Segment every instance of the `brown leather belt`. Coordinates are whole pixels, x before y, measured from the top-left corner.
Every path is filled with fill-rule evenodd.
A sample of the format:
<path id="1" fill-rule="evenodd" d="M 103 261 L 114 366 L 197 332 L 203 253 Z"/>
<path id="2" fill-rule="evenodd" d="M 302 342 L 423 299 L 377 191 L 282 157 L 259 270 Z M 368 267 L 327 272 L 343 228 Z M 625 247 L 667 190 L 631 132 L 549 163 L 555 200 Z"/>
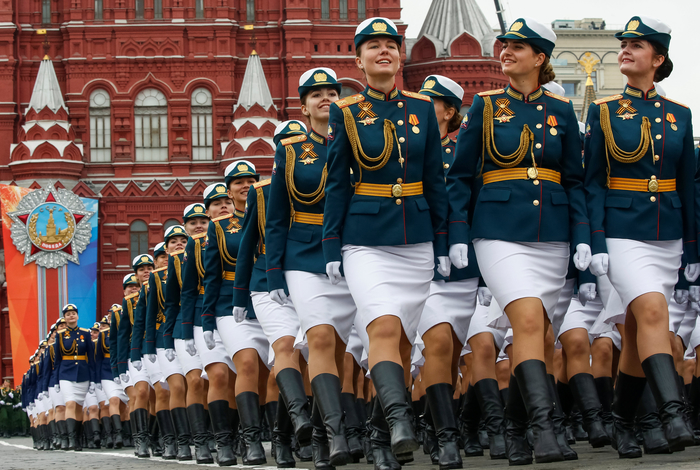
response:
<path id="1" fill-rule="evenodd" d="M 295 212 L 293 219 L 294 222 L 299 223 L 313 225 L 323 225 L 323 214 L 308 213 L 302 212 Z"/>
<path id="2" fill-rule="evenodd" d="M 355 188 L 355 194 L 359 195 L 394 198 L 423 195 L 423 182 L 417 182 L 415 183 L 380 184 L 364 183 L 358 184 Z"/>
<path id="3" fill-rule="evenodd" d="M 676 191 L 676 179 L 658 180 L 654 175 L 650 179 L 637 179 L 627 178 L 611 177 L 609 180 L 609 189 L 644 192 L 665 192 Z"/>
<path id="4" fill-rule="evenodd" d="M 557 184 L 561 184 L 561 174 L 557 171 L 541 168 L 529 167 L 531 168 L 519 168 L 496 170 L 487 172 L 483 174 L 483 185 L 498 182 L 512 180 L 543 180 L 553 182 Z"/>

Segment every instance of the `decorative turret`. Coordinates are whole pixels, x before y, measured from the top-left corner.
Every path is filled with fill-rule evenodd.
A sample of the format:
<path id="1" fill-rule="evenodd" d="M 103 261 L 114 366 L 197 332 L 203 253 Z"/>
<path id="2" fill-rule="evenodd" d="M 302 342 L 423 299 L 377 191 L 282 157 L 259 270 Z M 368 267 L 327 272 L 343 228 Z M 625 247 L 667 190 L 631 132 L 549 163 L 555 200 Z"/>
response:
<path id="1" fill-rule="evenodd" d="M 83 145 L 74 143 L 75 133 L 68 119 L 69 111 L 65 104 L 52 61 L 46 54 L 40 65 L 29 105 L 25 111 L 25 120 L 19 133 L 19 143 L 11 145 L 11 167 L 15 181 L 49 179 L 76 180 L 80 178 L 84 166 L 83 159 Z M 48 51 L 48 42 L 44 41 L 44 49 Z M 66 182 L 69 187 L 73 184 Z"/>

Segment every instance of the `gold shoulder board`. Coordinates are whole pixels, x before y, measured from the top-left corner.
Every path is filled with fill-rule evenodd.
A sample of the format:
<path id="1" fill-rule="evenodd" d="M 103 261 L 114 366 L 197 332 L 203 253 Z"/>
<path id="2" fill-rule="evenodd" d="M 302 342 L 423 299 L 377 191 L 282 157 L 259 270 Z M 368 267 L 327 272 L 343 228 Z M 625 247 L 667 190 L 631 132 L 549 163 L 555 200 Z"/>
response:
<path id="1" fill-rule="evenodd" d="M 547 90 L 544 90 L 545 95 L 558 100 L 562 101 L 566 103 L 570 103 L 570 100 L 566 98 L 551 92 Z"/>
<path id="2" fill-rule="evenodd" d="M 90 330 L 88 329 L 83 328 L 79 328 L 80 330 L 81 331 L 86 332 L 90 332 Z"/>
<path id="3" fill-rule="evenodd" d="M 612 101 L 618 100 L 623 98 L 623 95 L 619 94 L 615 95 L 614 95 L 596 100 L 595 99 L 594 104 L 598 105 Z"/>
<path id="4" fill-rule="evenodd" d="M 159 268 L 155 270 L 151 271 L 154 273 L 160 272 L 166 270 L 167 270 L 167 266 L 165 267 Z"/>
<path id="5" fill-rule="evenodd" d="M 299 136 L 295 136 L 283 139 L 280 141 L 283 146 L 285 146 L 307 140 L 307 136 L 305 135 L 297 135 Z"/>
<path id="6" fill-rule="evenodd" d="M 183 250 L 179 250 L 169 253 L 170 256 L 175 256 L 181 254 L 183 254 L 185 252 L 184 248 Z"/>
<path id="7" fill-rule="evenodd" d="M 227 214 L 229 215 L 224 215 L 211 220 L 212 222 L 216 222 L 222 220 L 223 220 L 234 217 L 233 216 L 233 214 Z"/>
<path id="8" fill-rule="evenodd" d="M 257 189 L 258 188 L 266 186 L 270 184 L 271 183 L 271 179 L 267 179 L 267 180 L 262 181 L 255 183 L 254 183 L 253 187 Z"/>
<path id="9" fill-rule="evenodd" d="M 139 292 L 134 292 L 136 293 L 129 294 L 129 295 L 125 297 L 125 300 L 128 300 L 135 297 L 139 295 Z"/>
<path id="10" fill-rule="evenodd" d="M 404 90 L 401 90 L 401 93 L 405 96 L 425 101 L 432 102 L 432 99 L 428 96 L 413 92 Z"/>
<path id="11" fill-rule="evenodd" d="M 208 232 L 202 232 L 204 233 L 197 234 L 192 236 L 192 239 L 196 240 L 201 238 L 206 237 L 207 233 Z"/>
<path id="12" fill-rule="evenodd" d="M 664 96 L 660 96 L 665 100 L 674 103 L 685 108 L 688 108 L 688 106 L 684 104 L 669 98 L 668 98 Z"/>
<path id="13" fill-rule="evenodd" d="M 488 96 L 500 94 L 504 93 L 506 91 L 503 89 L 497 89 L 495 90 L 491 90 L 478 93 L 478 96 Z"/>
<path id="14" fill-rule="evenodd" d="M 356 103 L 364 101 L 365 99 L 364 95 L 360 94 L 356 94 L 336 101 L 335 104 L 341 109 Z"/>

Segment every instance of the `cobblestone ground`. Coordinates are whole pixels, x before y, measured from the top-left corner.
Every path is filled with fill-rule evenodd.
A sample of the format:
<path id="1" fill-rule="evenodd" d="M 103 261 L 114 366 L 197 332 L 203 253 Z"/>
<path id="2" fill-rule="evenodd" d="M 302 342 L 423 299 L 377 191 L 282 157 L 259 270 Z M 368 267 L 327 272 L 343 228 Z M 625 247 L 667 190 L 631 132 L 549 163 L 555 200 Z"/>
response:
<path id="1" fill-rule="evenodd" d="M 182 469 L 184 465 L 197 465 L 193 462 L 181 462 L 165 461 L 159 458 L 139 459 L 133 455 L 133 449 L 111 450 L 85 450 L 81 452 L 45 451 L 40 452 L 32 449 L 31 438 L 0 439 L 0 470 L 47 469 L 53 470 L 72 469 L 84 469 L 137 470 L 142 469 L 157 470 Z M 573 445 L 579 456 L 578 461 L 539 465 L 534 467 L 552 470 L 594 469 L 598 470 L 639 468 L 641 470 L 665 468 L 672 469 L 700 469 L 700 447 L 689 448 L 684 452 L 667 455 L 652 455 L 634 460 L 620 460 L 611 448 L 593 449 L 585 443 Z M 487 456 L 465 459 L 463 468 L 471 470 L 490 469 L 508 469 L 507 461 L 490 461 Z M 414 462 L 404 466 L 404 470 L 433 469 L 438 470 L 437 466 L 430 465 L 429 459 L 419 451 Z M 268 453 L 268 466 L 248 466 L 240 465 L 230 468 L 247 468 L 265 470 L 275 469 L 274 462 L 269 455 L 269 443 L 264 443 Z M 346 470 L 370 470 L 374 467 L 363 462 L 347 466 Z M 312 462 L 297 462 L 297 468 L 313 469 Z M 217 467 L 217 465 L 204 465 L 201 467 Z"/>

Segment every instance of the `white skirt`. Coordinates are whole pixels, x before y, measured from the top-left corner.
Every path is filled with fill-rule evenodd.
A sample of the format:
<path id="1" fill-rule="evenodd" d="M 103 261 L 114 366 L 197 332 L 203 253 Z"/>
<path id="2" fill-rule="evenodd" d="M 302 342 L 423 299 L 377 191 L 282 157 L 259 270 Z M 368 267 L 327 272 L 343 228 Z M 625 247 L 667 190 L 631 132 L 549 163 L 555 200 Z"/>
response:
<path id="1" fill-rule="evenodd" d="M 285 278 L 295 309 L 297 313 L 301 331 L 304 337 L 304 345 L 306 341 L 306 334 L 311 328 L 321 325 L 329 325 L 333 327 L 342 341 L 347 344 L 357 313 L 357 309 L 346 280 L 342 279 L 337 285 L 333 285 L 326 274 L 311 273 L 303 271 L 291 270 L 293 271 L 285 271 Z"/>
<path id="2" fill-rule="evenodd" d="M 100 406 L 104 404 L 104 405 L 108 405 L 109 404 L 109 400 L 104 390 L 105 389 L 100 389 L 96 387 L 95 392 L 95 393 L 97 397 L 98 403 Z M 101 386 L 101 380 L 100 382 L 100 388 Z"/>
<path id="3" fill-rule="evenodd" d="M 562 346 L 557 341 L 558 337 L 561 332 L 562 325 L 567 317 L 568 317 L 571 305 L 574 298 L 574 290 L 576 283 L 576 279 L 566 279 L 564 286 L 561 291 L 555 307 L 553 315 L 550 317 L 555 338 L 555 344 L 558 344 L 557 348 Z"/>
<path id="4" fill-rule="evenodd" d="M 122 387 L 116 384 L 111 380 L 103 380 L 101 381 L 104 392 L 107 397 L 107 404 L 111 398 L 119 398 L 125 405 L 128 401 L 128 398 L 124 392 Z"/>
<path id="5" fill-rule="evenodd" d="M 676 333 L 680 337 L 683 342 L 684 347 L 688 345 L 690 341 L 691 336 L 694 330 L 697 323 L 698 313 L 690 306 L 686 311 L 683 319 Z"/>
<path id="6" fill-rule="evenodd" d="M 186 351 L 186 341 L 182 339 L 174 339 L 174 345 L 178 361 L 184 374 L 186 375 L 193 370 L 202 370 L 203 368 L 202 362 L 198 351 L 193 357 Z"/>
<path id="7" fill-rule="evenodd" d="M 156 361 L 152 362 L 144 356 L 142 359 L 142 363 L 146 370 L 148 375 L 150 384 L 154 387 L 159 383 L 163 386 L 164 379 L 164 375 L 161 369 L 156 354 Z M 167 389 L 167 383 L 165 388 Z"/>
<path id="8" fill-rule="evenodd" d="M 667 303 L 669 303 L 676 283 L 681 265 L 682 240 L 658 241 L 641 241 L 625 239 L 606 238 L 609 257 L 608 277 L 621 299 L 623 309 L 625 314 L 630 303 L 639 296 L 652 292 L 658 292 L 665 296 Z M 626 315 L 613 312 L 608 312 L 606 308 L 606 321 L 611 323 L 624 324 Z"/>
<path id="9" fill-rule="evenodd" d="M 231 358 L 225 348 L 218 330 L 214 330 L 214 335 L 215 345 L 214 349 L 209 350 L 206 345 L 203 338 L 203 330 L 201 326 L 193 326 L 193 334 L 197 351 L 204 367 L 214 363 L 223 363 L 227 365 L 231 371 L 236 372 Z"/>
<path id="10" fill-rule="evenodd" d="M 418 333 L 421 337 L 434 326 L 443 323 L 449 323 L 461 344 L 465 343 L 471 322 L 477 303 L 477 291 L 479 283 L 479 278 L 475 278 L 450 282 L 442 281 L 431 281 L 429 296 L 425 304 L 418 327 Z"/>
<path id="11" fill-rule="evenodd" d="M 695 326 L 690 336 L 687 345 L 688 350 L 686 354 L 686 358 L 690 357 L 695 357 L 695 349 L 700 346 L 700 322 L 696 322 Z"/>
<path id="12" fill-rule="evenodd" d="M 669 319 L 669 331 L 678 335 L 679 330 L 684 319 L 689 311 L 692 311 L 693 315 L 697 316 L 697 313 L 690 306 L 689 300 L 681 304 L 677 303 L 673 295 L 672 294 L 669 303 L 668 301 Z"/>
<path id="13" fill-rule="evenodd" d="M 363 344 L 359 335 L 356 328 L 353 325 L 350 336 L 347 343 L 346 349 L 346 353 L 350 353 L 353 357 L 355 362 L 359 365 L 361 364 L 363 355 Z"/>
<path id="14" fill-rule="evenodd" d="M 96 406 L 94 407 L 99 407 L 99 400 L 96 393 L 98 391 L 96 390 L 92 393 L 87 393 L 85 399 L 83 406 L 84 409 L 87 410 L 91 407 Z"/>
<path id="15" fill-rule="evenodd" d="M 52 403 L 54 407 L 61 406 L 65 406 L 66 404 L 62 391 L 58 392 L 54 391 L 54 387 L 49 387 L 49 395 Z M 60 385 L 59 383 L 59 387 L 60 389 Z"/>
<path id="16" fill-rule="evenodd" d="M 142 366 L 140 371 L 135 368 L 129 358 L 128 363 L 128 369 L 129 381 L 125 384 L 125 388 L 136 384 L 140 382 L 146 382 L 152 387 L 147 369 L 145 364 L 145 360 L 142 358 L 141 362 Z"/>
<path id="17" fill-rule="evenodd" d="M 594 338 L 590 334 L 592 327 L 603 309 L 603 304 L 598 296 L 593 300 L 587 301 L 585 306 L 580 302 L 579 298 L 575 296 L 571 300 L 569 308 L 564 317 L 563 321 L 557 330 L 554 330 L 555 340 L 560 346 L 560 336 L 568 331 L 576 329 L 584 329 L 589 335 L 589 344 Z"/>
<path id="18" fill-rule="evenodd" d="M 469 340 L 476 335 L 483 333 L 489 333 L 492 335 L 496 349 L 500 350 L 508 328 L 495 328 L 488 326 L 489 311 L 489 307 L 477 303 L 475 310 L 470 322 L 464 349 L 469 352 L 471 352 L 471 348 L 469 345 Z"/>
<path id="19" fill-rule="evenodd" d="M 157 356 L 157 362 L 159 365 L 163 375 L 163 379 L 167 381 L 167 380 L 171 375 L 178 374 L 184 376 L 183 370 L 179 362 L 177 355 L 171 363 L 165 355 L 165 348 L 156 348 Z"/>
<path id="20" fill-rule="evenodd" d="M 296 338 L 300 327 L 299 320 L 296 310 L 290 298 L 286 305 L 280 305 L 270 298 L 269 292 L 251 292 L 251 298 L 257 319 L 270 345 L 274 345 L 275 342 L 281 338 L 289 336 Z M 272 365 L 273 358 L 269 358 Z"/>
<path id="21" fill-rule="evenodd" d="M 418 327 L 424 307 L 430 292 L 430 285 L 434 272 L 434 256 L 432 242 L 411 245 L 393 246 L 364 246 L 346 245 L 342 247 L 343 266 L 349 289 L 357 306 L 358 315 L 357 328 L 365 330 L 370 323 L 380 317 L 388 315 L 399 317 L 407 340 L 414 342 Z"/>
<path id="22" fill-rule="evenodd" d="M 551 322 L 562 289 L 565 283 L 570 254 L 568 242 L 534 242 L 530 243 L 483 239 L 475 239 L 473 244 L 482 276 L 501 309 L 491 311 L 505 317 L 504 309 L 512 302 L 519 299 L 531 297 L 540 299 Z M 498 318 L 491 317 L 490 326 L 500 327 L 508 325 L 494 323 Z"/>
<path id="23" fill-rule="evenodd" d="M 89 382 L 87 381 L 77 383 L 75 382 L 64 380 L 60 380 L 59 383 L 62 395 L 67 403 L 72 401 L 81 406 L 82 406 L 86 397 L 89 386 Z"/>
<path id="24" fill-rule="evenodd" d="M 217 329 L 220 333 L 223 342 L 229 357 L 233 358 L 239 351 L 246 349 L 254 349 L 265 365 L 269 366 L 268 361 L 269 345 L 268 341 L 258 320 L 254 319 L 244 319 L 241 323 L 237 323 L 233 316 L 216 317 Z M 236 372 L 235 365 L 233 371 Z"/>

